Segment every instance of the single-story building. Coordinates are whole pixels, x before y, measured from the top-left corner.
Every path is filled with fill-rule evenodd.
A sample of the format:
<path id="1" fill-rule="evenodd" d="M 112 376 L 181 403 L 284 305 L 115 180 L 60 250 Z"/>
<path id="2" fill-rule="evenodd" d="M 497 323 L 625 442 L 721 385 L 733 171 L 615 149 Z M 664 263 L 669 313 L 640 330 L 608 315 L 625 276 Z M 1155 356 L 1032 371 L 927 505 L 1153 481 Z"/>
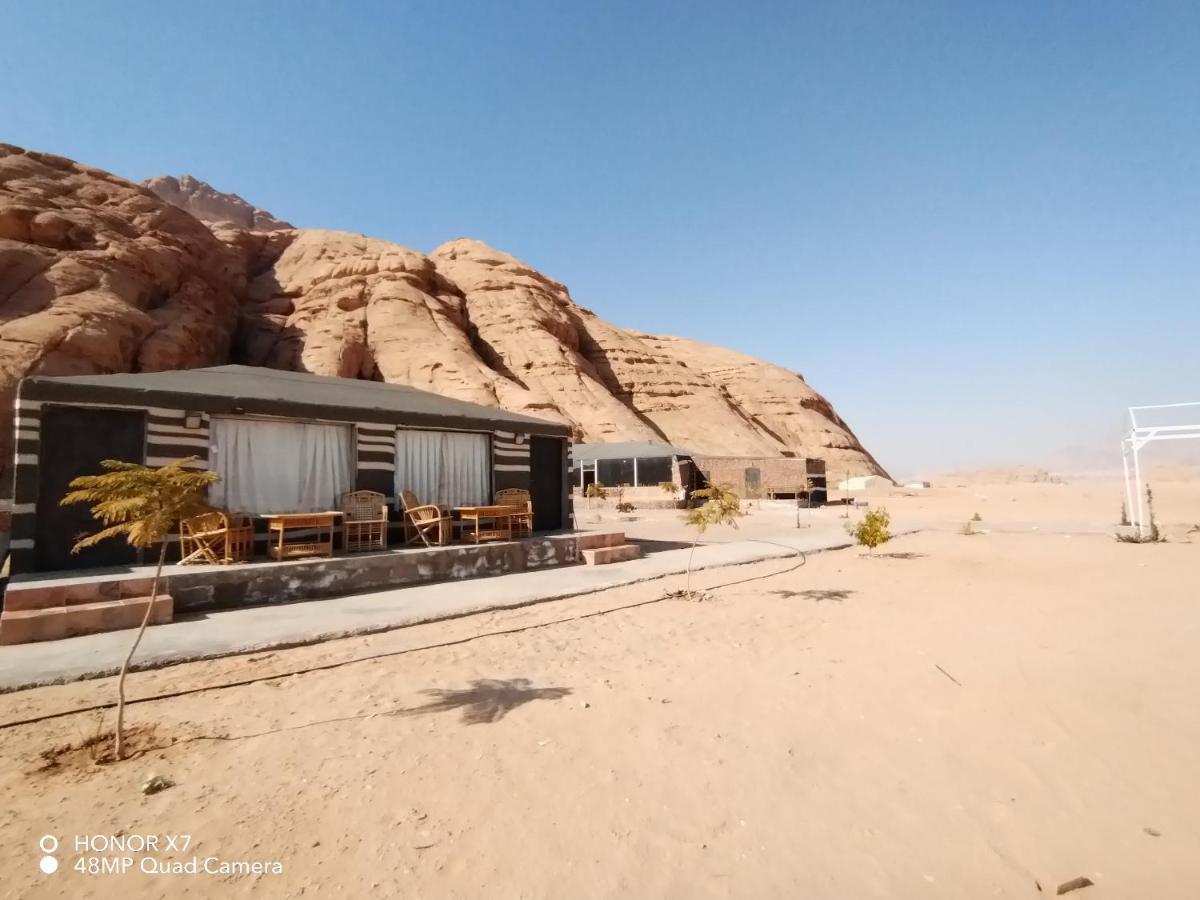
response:
<path id="1" fill-rule="evenodd" d="M 706 481 L 712 484 L 728 485 L 744 499 L 801 499 L 815 506 L 827 503 L 827 490 L 825 461 L 817 458 L 742 456 L 714 456 L 696 455 L 693 460 Z"/>
<path id="2" fill-rule="evenodd" d="M 571 445 L 570 454 L 573 486 L 582 489 L 595 482 L 608 486 L 655 487 L 664 482 L 672 482 L 682 486 L 678 463 L 692 459 L 689 451 L 665 444 L 650 442 L 614 442 L 610 443 L 579 443 Z"/>
<path id="3" fill-rule="evenodd" d="M 610 488 L 622 488 L 625 499 L 640 505 L 672 505 L 703 484 L 689 451 L 663 443 L 639 441 L 604 443 L 577 443 L 570 448 L 571 469 L 570 480 L 574 490 L 584 494 L 589 484 L 598 483 Z M 677 495 L 669 497 L 660 487 L 665 483 L 675 484 Z"/>
<path id="4" fill-rule="evenodd" d="M 369 489 L 386 495 L 394 506 L 400 490 L 413 490 L 420 502 L 459 506 L 491 503 L 498 488 L 522 488 L 531 491 L 535 531 L 555 530 L 569 524 L 568 426 L 403 386 L 244 366 L 229 366 L 150 373 L 25 378 L 19 385 L 15 413 L 15 448 L 10 566 L 12 574 L 129 564 L 135 553 L 121 540 L 111 540 L 74 556 L 70 551 L 76 535 L 98 527 L 85 505 L 59 505 L 75 476 L 101 472 L 100 460 L 110 458 L 156 466 L 188 456 L 222 476 L 208 498 L 217 507 L 248 514 L 337 510 L 342 492 Z"/>
<path id="5" fill-rule="evenodd" d="M 877 475 L 860 475 L 850 477 L 837 482 L 836 486 L 839 491 L 848 492 L 861 491 L 876 487 L 890 486 L 892 482 L 883 476 Z"/>
<path id="6" fill-rule="evenodd" d="M 585 493 L 588 485 L 597 482 L 609 488 L 624 487 L 623 497 L 637 504 L 649 505 L 664 498 L 660 485 L 665 482 L 674 483 L 680 492 L 677 499 L 683 499 L 692 491 L 710 484 L 728 485 L 744 499 L 773 497 L 810 500 L 813 505 L 823 505 L 827 500 L 825 462 L 820 459 L 785 457 L 710 456 L 699 454 L 663 443 L 647 442 L 578 443 L 571 447 L 571 481 L 573 490 Z"/>

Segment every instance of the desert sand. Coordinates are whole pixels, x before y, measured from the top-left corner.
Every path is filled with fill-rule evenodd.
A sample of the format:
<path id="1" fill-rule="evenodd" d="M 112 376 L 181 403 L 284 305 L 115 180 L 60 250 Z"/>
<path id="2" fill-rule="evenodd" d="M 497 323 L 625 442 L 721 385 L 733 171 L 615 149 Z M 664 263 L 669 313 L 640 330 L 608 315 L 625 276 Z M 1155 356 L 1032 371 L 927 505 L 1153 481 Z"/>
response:
<path id="1" fill-rule="evenodd" d="M 129 678 L 133 698 L 190 692 L 129 707 L 140 755 L 120 765 L 94 766 L 82 750 L 46 770 L 40 752 L 95 732 L 98 713 L 78 713 L 0 730 L 0 865 L 8 897 L 243 896 L 964 898 L 1053 896 L 1057 885 L 1082 876 L 1095 883 L 1067 896 L 1084 898 L 1193 898 L 1200 882 L 1200 653 L 1200 531 L 1200 484 L 1160 484 L 1159 517 L 1170 523 L 1168 543 L 1129 546 L 1112 540 L 1121 491 L 1111 482 L 1061 484 L 974 484 L 883 496 L 898 529 L 917 528 L 868 557 L 853 549 L 697 573 L 708 602 L 660 599 L 683 582 L 675 577 L 553 603 L 294 649 L 136 673 Z M 83 876 L 72 869 L 78 854 L 66 845 L 55 875 L 39 872 L 39 837 L 119 833 L 191 834 L 190 850 L 157 857 L 279 861 L 282 874 Z M 111 697 L 111 679 L 0 695 L 0 723 L 77 709 Z M 741 538 L 795 514 L 766 504 L 746 518 Z M 146 797 L 139 786 L 156 773 L 175 785 Z M 983 533 L 966 537 L 957 528 L 977 511 Z M 648 512 L 629 526 L 665 531 Z"/>

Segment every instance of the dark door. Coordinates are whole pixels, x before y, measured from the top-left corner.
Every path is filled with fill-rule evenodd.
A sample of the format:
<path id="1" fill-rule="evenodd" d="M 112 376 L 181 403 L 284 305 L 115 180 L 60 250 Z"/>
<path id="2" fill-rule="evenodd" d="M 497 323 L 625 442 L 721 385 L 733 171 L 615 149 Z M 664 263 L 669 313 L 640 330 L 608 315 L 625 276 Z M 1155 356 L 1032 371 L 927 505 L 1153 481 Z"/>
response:
<path id="1" fill-rule="evenodd" d="M 135 560 L 135 552 L 123 538 L 113 538 L 77 554 L 71 554 L 71 548 L 78 535 L 97 531 L 101 526 L 93 517 L 87 504 L 60 505 L 59 501 L 69 491 L 69 482 L 77 476 L 102 472 L 100 460 L 111 459 L 140 463 L 144 461 L 145 425 L 143 412 L 69 407 L 47 407 L 42 414 L 39 468 L 39 487 L 36 513 L 35 558 L 38 572 L 128 564 Z"/>
<path id="2" fill-rule="evenodd" d="M 744 484 L 746 497 L 753 499 L 761 497 L 761 474 L 759 468 L 746 468 L 744 471 Z"/>
<path id="3" fill-rule="evenodd" d="M 563 474 L 563 441 L 559 439 L 532 437 L 530 450 L 531 482 L 531 493 L 534 529 L 538 531 L 556 530 L 562 527 L 562 506 L 564 493 Z"/>

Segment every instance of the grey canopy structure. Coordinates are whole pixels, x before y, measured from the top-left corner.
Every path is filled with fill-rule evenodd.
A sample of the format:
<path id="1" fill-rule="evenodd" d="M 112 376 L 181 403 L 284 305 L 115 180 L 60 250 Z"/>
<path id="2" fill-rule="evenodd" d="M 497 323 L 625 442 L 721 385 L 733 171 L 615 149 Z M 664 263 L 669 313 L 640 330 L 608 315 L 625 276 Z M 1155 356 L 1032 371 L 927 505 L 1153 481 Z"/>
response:
<path id="1" fill-rule="evenodd" d="M 590 461 L 635 458 L 662 458 L 691 457 L 691 451 L 663 443 L 647 442 L 616 442 L 612 443 L 578 443 L 571 446 L 571 457 L 573 461 Z"/>
<path id="2" fill-rule="evenodd" d="M 612 486 L 621 485 L 637 487 L 676 481 L 681 477 L 675 464 L 676 460 L 690 460 L 692 455 L 690 451 L 663 443 L 631 441 L 626 442 L 574 444 L 571 448 L 572 484 L 582 489 L 594 482 Z"/>

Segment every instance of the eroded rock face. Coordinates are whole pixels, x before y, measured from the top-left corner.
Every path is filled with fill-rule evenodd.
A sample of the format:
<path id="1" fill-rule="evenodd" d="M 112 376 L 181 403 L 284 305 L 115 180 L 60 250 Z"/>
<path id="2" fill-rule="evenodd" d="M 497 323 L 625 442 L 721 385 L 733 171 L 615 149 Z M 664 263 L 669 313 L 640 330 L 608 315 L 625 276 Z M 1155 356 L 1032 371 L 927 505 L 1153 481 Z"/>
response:
<path id="1" fill-rule="evenodd" d="M 683 364 L 709 381 L 743 421 L 743 434 L 730 439 L 731 446 L 752 436 L 764 442 L 773 450 L 766 455 L 778 455 L 788 450 L 800 457 L 825 458 L 829 473 L 886 474 L 824 397 L 810 387 L 800 374 L 738 352 L 681 338 L 645 335 L 639 335 L 644 342 Z M 751 455 L 751 450 L 705 450 L 706 454 Z M 685 421 L 691 427 L 697 418 L 686 417 Z"/>
<path id="2" fill-rule="evenodd" d="M 565 286 L 479 241 L 460 239 L 439 246 L 430 256 L 439 271 L 462 292 L 466 314 L 474 331 L 474 345 L 482 360 L 506 382 L 496 397 L 506 408 L 573 424 L 577 437 L 595 440 L 616 440 L 631 437 L 660 440 L 662 436 L 631 406 L 613 393 L 613 381 L 599 357 L 589 358 L 585 331 L 581 326 L 581 309 L 571 301 Z"/>
<path id="3" fill-rule="evenodd" d="M 11 457 L 11 409 L 18 379 L 31 374 L 55 375 L 158 370 L 209 365 L 227 360 L 238 317 L 238 296 L 244 288 L 245 275 L 240 261 L 199 221 L 145 189 L 107 173 L 58 157 L 0 144 L 0 448 L 5 470 Z"/>
<path id="4" fill-rule="evenodd" d="M 519 381 L 533 402 L 520 410 L 555 417 L 574 425 L 578 439 L 589 441 L 661 440 L 708 455 L 751 456 L 818 456 L 845 470 L 883 472 L 824 398 L 795 373 L 745 355 L 677 338 L 657 337 L 616 327 L 574 303 L 564 285 L 477 241 L 461 239 L 440 246 L 431 255 L 439 270 L 462 290 L 471 324 L 478 332 L 477 348 L 500 374 Z"/>
<path id="5" fill-rule="evenodd" d="M 828 403 L 795 373 L 722 348 L 617 328 L 572 302 L 565 285 L 474 239 L 451 240 L 427 255 L 378 239 L 342 232 L 292 228 L 268 213 L 191 177 L 150 179 L 145 188 L 68 160 L 0 145 L 0 454 L 11 459 L 11 405 L 16 382 L 25 375 L 159 370 L 235 362 L 410 385 L 452 397 L 569 423 L 579 441 L 662 440 L 711 456 L 820 455 L 837 471 L 882 472 Z"/>
<path id="6" fill-rule="evenodd" d="M 467 401 L 511 407 L 519 404 L 512 385 L 499 384 L 500 376 L 481 361 L 472 344 L 469 322 L 461 293 L 437 271 L 429 257 L 388 242 L 341 232 L 302 229 L 273 266 L 250 282 L 237 349 L 239 360 L 250 364 L 407 384 Z"/>
<path id="7" fill-rule="evenodd" d="M 252 205 L 239 196 L 218 191 L 210 185 L 189 175 L 161 176 L 145 180 L 142 184 L 163 200 L 205 223 L 215 236 L 235 254 L 247 278 L 252 280 L 273 265 L 296 236 L 291 225 Z"/>
<path id="8" fill-rule="evenodd" d="M 190 175 L 176 176 L 158 176 L 144 181 L 143 185 L 167 202 L 184 210 L 203 222 L 212 224 L 225 223 L 246 231 L 267 231 L 290 230 L 293 226 L 254 206 L 237 195 L 218 191 L 209 184 Z"/>

